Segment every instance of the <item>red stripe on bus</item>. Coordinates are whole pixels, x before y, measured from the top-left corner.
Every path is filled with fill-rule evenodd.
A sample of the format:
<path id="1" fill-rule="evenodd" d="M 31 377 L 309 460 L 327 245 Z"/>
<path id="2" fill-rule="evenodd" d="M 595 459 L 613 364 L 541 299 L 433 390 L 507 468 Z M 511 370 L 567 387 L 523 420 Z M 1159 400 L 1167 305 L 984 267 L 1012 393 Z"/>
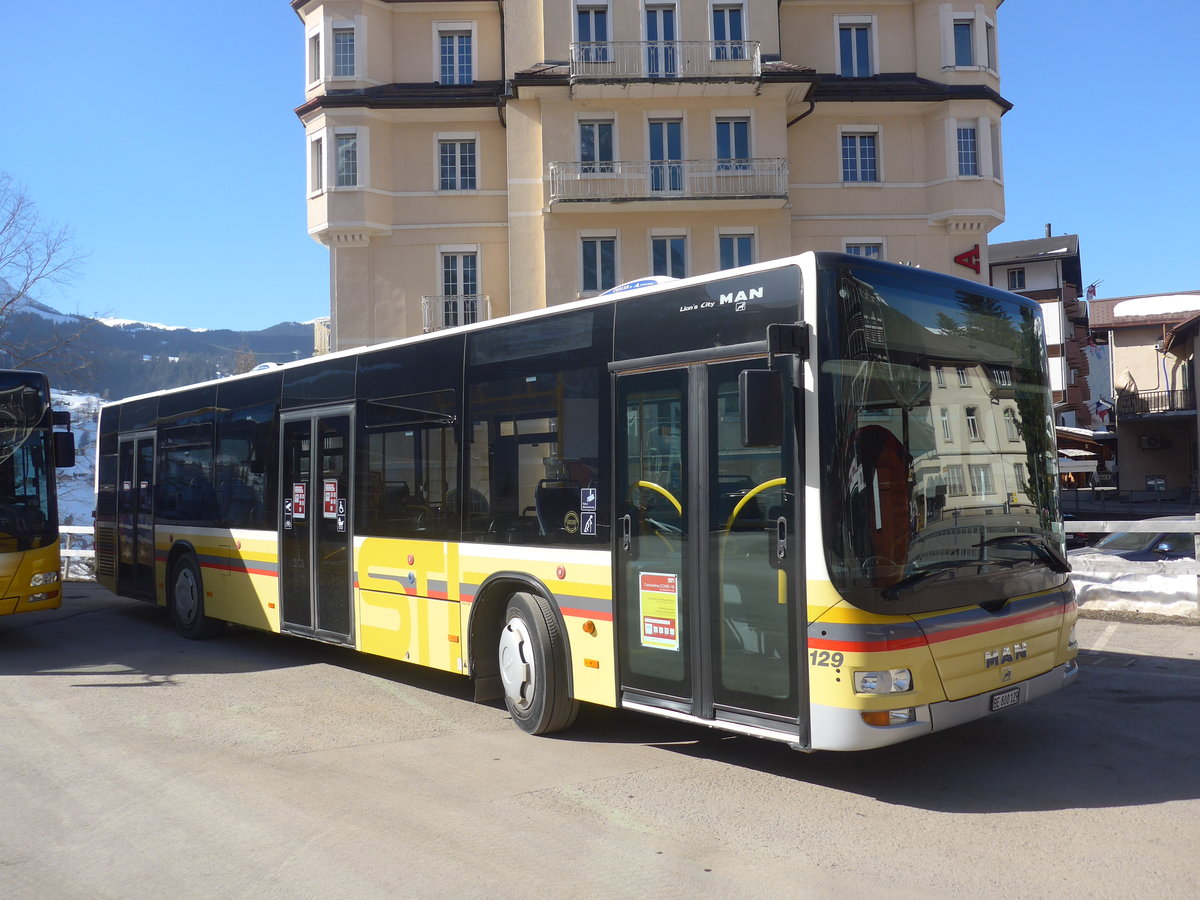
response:
<path id="1" fill-rule="evenodd" d="M 224 571 L 278 577 L 278 571 L 262 570 L 242 566 L 221 565 L 210 563 L 204 563 L 202 568 Z"/>
<path id="2" fill-rule="evenodd" d="M 588 610 L 576 609 L 565 607 L 560 607 L 561 613 L 565 616 L 581 618 L 588 618 L 608 622 L 614 621 L 612 613 L 603 612 Z"/>
<path id="3" fill-rule="evenodd" d="M 1062 606 L 1057 606 L 994 622 L 984 622 L 967 625 L 922 637 L 899 639 L 882 638 L 874 641 L 842 641 L 824 638 L 808 639 L 809 648 L 855 652 L 886 652 L 912 648 L 950 641 L 1018 625 L 1026 624 L 1041 619 L 1062 614 Z"/>

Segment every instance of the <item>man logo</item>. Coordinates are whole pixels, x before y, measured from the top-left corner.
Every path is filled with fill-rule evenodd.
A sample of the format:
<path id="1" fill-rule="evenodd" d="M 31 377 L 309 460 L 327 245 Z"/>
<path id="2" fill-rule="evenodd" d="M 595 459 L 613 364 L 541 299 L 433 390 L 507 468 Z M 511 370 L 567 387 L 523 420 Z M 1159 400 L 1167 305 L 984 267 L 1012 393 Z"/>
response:
<path id="1" fill-rule="evenodd" d="M 1011 663 L 1018 659 L 1025 659 L 1028 655 L 1027 642 L 1019 642 L 1010 647 L 1006 647 L 984 651 L 985 669 L 999 666 L 1003 664 Z"/>
<path id="2" fill-rule="evenodd" d="M 756 299 L 762 299 L 764 296 L 764 288 L 760 287 L 745 291 L 739 291 L 735 293 L 724 293 L 720 294 L 719 301 L 721 305 L 724 305 L 737 302 L 739 309 L 744 309 L 746 301 Z"/>

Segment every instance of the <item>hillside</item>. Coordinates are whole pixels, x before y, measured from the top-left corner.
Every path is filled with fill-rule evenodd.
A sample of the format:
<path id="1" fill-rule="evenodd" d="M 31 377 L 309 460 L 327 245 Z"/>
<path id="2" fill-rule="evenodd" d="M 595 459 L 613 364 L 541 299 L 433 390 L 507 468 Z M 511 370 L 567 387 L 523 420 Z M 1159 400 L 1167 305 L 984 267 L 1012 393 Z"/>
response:
<path id="1" fill-rule="evenodd" d="M 311 323 L 282 323 L 260 331 L 218 330 L 206 331 L 137 322 L 62 314 L 39 303 L 26 303 L 8 315 L 0 341 L 0 364 L 9 365 L 10 359 L 29 360 L 28 367 L 45 371 L 56 389 L 82 392 L 112 399 L 201 381 L 242 370 L 263 362 L 286 362 L 312 355 L 313 331 Z M 56 348 L 48 355 L 35 359 L 46 348 Z"/>

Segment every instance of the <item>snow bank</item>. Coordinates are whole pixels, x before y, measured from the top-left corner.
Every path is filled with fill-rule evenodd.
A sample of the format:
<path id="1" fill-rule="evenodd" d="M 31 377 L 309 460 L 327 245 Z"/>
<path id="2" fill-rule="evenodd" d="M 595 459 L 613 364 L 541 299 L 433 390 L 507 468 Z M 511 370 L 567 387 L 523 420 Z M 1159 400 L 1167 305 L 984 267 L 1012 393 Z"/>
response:
<path id="1" fill-rule="evenodd" d="M 1193 559 L 1134 562 L 1100 553 L 1071 554 L 1072 573 L 1071 580 L 1077 592 L 1077 601 L 1083 609 L 1144 613 L 1195 618 L 1200 617 L 1200 593 L 1197 588 L 1200 569 Z"/>

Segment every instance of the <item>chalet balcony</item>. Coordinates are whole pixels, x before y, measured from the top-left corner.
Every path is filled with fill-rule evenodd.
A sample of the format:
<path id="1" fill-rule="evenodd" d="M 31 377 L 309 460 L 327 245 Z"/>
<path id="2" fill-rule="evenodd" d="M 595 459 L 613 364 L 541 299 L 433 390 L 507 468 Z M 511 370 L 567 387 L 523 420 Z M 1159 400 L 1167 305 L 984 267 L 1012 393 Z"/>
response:
<path id="1" fill-rule="evenodd" d="M 615 79 L 757 77 L 761 76 L 761 47 L 759 41 L 642 41 L 638 42 L 571 42 L 570 75 L 572 79 Z"/>
<path id="2" fill-rule="evenodd" d="M 427 333 L 460 326 L 490 319 L 490 295 L 469 294 L 467 295 L 428 295 L 422 297 L 423 331 Z"/>
<path id="3" fill-rule="evenodd" d="M 1197 409 L 1194 392 L 1190 389 L 1129 393 L 1117 397 L 1117 410 L 1118 418 L 1127 418 L 1145 415 L 1187 412 L 1193 412 Z"/>
<path id="4" fill-rule="evenodd" d="M 651 160 L 587 162 L 553 162 L 549 164 L 551 210 L 569 212 L 610 210 L 614 203 L 630 209 L 664 208 L 663 204 L 672 204 L 679 209 L 782 208 L 788 200 L 788 161 L 781 158 L 757 159 Z"/>

